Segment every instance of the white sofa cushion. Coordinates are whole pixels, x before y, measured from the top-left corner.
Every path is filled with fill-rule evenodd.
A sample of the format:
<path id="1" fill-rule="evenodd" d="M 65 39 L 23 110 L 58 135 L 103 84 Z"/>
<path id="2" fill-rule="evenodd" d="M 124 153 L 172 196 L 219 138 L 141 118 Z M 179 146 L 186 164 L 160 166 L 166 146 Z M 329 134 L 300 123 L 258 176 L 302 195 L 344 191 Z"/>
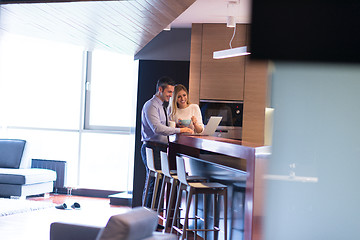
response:
<path id="1" fill-rule="evenodd" d="M 56 179 L 56 172 L 52 170 L 46 169 L 30 168 L 32 169 L 18 169 L 4 168 L 0 168 L 0 183 L 5 184 L 23 185 L 26 184 L 34 184 L 38 183 L 55 181 Z"/>

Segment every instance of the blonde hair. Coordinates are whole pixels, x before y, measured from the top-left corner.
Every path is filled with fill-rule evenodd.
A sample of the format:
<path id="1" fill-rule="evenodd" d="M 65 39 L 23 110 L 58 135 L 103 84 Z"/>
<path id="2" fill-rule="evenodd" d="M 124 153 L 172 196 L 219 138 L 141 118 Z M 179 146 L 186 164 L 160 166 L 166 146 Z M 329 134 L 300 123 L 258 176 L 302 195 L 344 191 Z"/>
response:
<path id="1" fill-rule="evenodd" d="M 177 101 L 178 93 L 182 90 L 184 90 L 186 92 L 187 96 L 187 102 L 188 106 L 190 103 L 189 99 L 189 95 L 188 91 L 185 86 L 181 84 L 177 84 L 174 89 L 173 100 L 172 98 L 171 108 L 171 112 L 170 116 L 173 120 L 178 108 Z"/>

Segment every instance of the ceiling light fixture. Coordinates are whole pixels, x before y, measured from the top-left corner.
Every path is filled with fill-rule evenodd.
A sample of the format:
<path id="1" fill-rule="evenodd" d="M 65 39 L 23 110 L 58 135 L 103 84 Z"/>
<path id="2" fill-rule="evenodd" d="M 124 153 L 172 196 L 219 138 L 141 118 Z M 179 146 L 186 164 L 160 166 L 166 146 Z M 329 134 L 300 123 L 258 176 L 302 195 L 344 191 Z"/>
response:
<path id="1" fill-rule="evenodd" d="M 247 52 L 247 46 L 243 46 L 245 47 L 240 47 L 234 48 L 218 51 L 213 52 L 213 59 L 218 59 L 229 58 L 233 57 L 249 55 L 251 53 Z"/>
<path id="2" fill-rule="evenodd" d="M 228 16 L 227 19 L 227 27 L 232 28 L 236 26 L 235 16 Z"/>
<path id="3" fill-rule="evenodd" d="M 229 43 L 230 49 L 222 50 L 213 52 L 213 59 L 221 59 L 234 57 L 241 56 L 249 55 L 250 54 L 247 50 L 247 46 L 232 48 L 232 44 L 231 46 L 232 41 L 234 38 L 236 30 L 236 23 L 235 23 L 233 35 Z"/>
<path id="4" fill-rule="evenodd" d="M 231 28 L 235 27 L 236 23 L 235 16 L 237 15 L 236 12 L 237 12 L 236 9 L 238 5 L 239 5 L 237 1 L 232 1 L 230 0 L 227 5 L 227 27 Z"/>

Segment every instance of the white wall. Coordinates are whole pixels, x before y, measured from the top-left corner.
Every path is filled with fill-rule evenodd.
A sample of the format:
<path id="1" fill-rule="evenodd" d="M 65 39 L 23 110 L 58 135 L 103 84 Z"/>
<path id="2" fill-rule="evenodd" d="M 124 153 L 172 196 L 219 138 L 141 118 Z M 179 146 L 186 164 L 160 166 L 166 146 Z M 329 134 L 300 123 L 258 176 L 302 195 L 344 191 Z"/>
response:
<path id="1" fill-rule="evenodd" d="M 268 189 L 265 200 L 266 204 L 265 235 L 266 240 L 281 240 L 360 239 L 360 193 L 359 189 L 360 183 L 360 65 L 283 63 L 277 62 L 273 73 L 271 106 L 275 109 L 274 118 L 273 153 L 269 166 L 269 175 L 289 175 L 291 170 L 290 165 L 295 163 L 295 176 L 313 177 L 314 182 L 268 180 Z"/>

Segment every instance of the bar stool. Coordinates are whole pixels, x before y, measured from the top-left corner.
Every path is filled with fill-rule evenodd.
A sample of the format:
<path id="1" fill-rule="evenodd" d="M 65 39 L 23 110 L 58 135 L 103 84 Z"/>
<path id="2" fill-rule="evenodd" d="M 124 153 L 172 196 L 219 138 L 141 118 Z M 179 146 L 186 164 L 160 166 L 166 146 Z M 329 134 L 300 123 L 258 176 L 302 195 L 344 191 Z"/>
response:
<path id="1" fill-rule="evenodd" d="M 231 240 L 235 239 L 234 236 L 234 230 L 237 230 L 242 232 L 244 231 L 243 226 L 242 224 L 241 228 L 236 227 L 235 225 L 235 216 L 236 212 L 235 203 L 236 197 L 237 195 L 241 195 L 241 213 L 243 217 L 244 215 L 245 201 L 246 185 L 246 181 L 248 176 L 247 174 L 241 174 L 233 175 L 229 174 L 231 175 L 226 175 L 212 176 L 211 179 L 212 180 L 219 182 L 226 185 L 230 187 L 229 189 L 228 187 L 228 193 L 231 198 L 230 199 L 230 225 L 229 240 Z"/>
<path id="2" fill-rule="evenodd" d="M 156 210 L 156 198 L 159 187 L 160 180 L 162 179 L 163 175 L 163 174 L 161 170 L 156 170 L 155 167 L 154 156 L 153 149 L 149 148 L 146 147 L 146 152 L 147 166 L 149 170 L 148 176 L 146 189 L 145 192 L 145 196 L 143 200 L 143 206 L 147 205 L 146 204 L 146 201 L 147 195 L 149 191 L 150 179 L 151 177 L 155 177 L 155 181 L 152 198 L 151 208 L 152 210 Z"/>
<path id="3" fill-rule="evenodd" d="M 190 230 L 195 233 L 195 239 L 198 231 L 205 231 L 205 239 L 207 239 L 207 232 L 212 231 L 214 232 L 215 238 L 213 239 L 217 239 L 217 234 L 220 230 L 218 225 L 217 227 L 217 220 L 219 216 L 217 216 L 218 200 L 218 196 L 222 195 L 224 199 L 224 239 L 227 239 L 227 186 L 217 183 L 212 182 L 208 183 L 192 183 L 187 181 L 184 160 L 183 158 L 177 156 L 176 158 L 178 178 L 180 182 L 177 199 L 176 203 L 174 216 L 179 216 L 178 215 L 179 208 L 181 201 L 183 191 L 187 192 L 187 199 L 184 222 L 182 230 L 175 225 L 177 219 L 174 217 L 172 226 L 171 233 L 175 230 L 179 233 L 182 234 L 181 239 L 188 238 L 187 234 Z M 205 229 L 197 229 L 197 220 L 200 219 L 197 215 L 197 196 L 200 194 L 210 194 L 214 195 L 214 225 L 212 229 L 206 228 L 207 226 L 206 219 L 207 221 L 207 213 L 206 204 L 204 204 L 204 213 Z M 195 218 L 194 229 L 188 229 L 189 212 L 192 200 L 192 195 L 195 195 Z"/>
<path id="4" fill-rule="evenodd" d="M 157 210 L 159 218 L 165 221 L 165 231 L 169 226 L 172 222 L 170 221 L 173 216 L 171 216 L 171 211 L 170 207 L 174 205 L 174 201 L 175 195 L 179 181 L 175 170 L 174 172 L 170 170 L 169 164 L 168 157 L 167 153 L 160 151 L 161 164 L 161 168 L 163 175 L 163 180 L 158 204 L 158 208 Z M 197 176 L 187 176 L 186 174 L 186 177 L 187 181 L 192 182 L 206 182 L 209 180 L 205 177 Z M 170 188 L 170 192 L 167 204 L 167 208 L 163 209 L 163 207 L 165 199 L 164 194 L 165 196 L 165 189 L 168 185 Z M 166 210 L 166 217 L 162 216 L 161 213 L 162 210 Z"/>
<path id="5" fill-rule="evenodd" d="M 176 188 L 177 190 L 178 180 L 176 174 L 171 174 L 169 166 L 168 158 L 167 153 L 161 151 L 160 154 L 161 163 L 161 167 L 163 175 L 163 180 L 161 188 L 157 211 L 159 218 L 165 221 L 165 232 L 169 225 L 169 221 L 171 213 L 170 208 L 173 204 L 172 205 L 175 194 Z M 168 201 L 166 209 L 163 209 L 164 201 L 165 190 L 166 186 L 170 186 L 169 203 Z M 166 217 L 164 217 L 161 213 L 162 209 L 166 211 Z"/>

